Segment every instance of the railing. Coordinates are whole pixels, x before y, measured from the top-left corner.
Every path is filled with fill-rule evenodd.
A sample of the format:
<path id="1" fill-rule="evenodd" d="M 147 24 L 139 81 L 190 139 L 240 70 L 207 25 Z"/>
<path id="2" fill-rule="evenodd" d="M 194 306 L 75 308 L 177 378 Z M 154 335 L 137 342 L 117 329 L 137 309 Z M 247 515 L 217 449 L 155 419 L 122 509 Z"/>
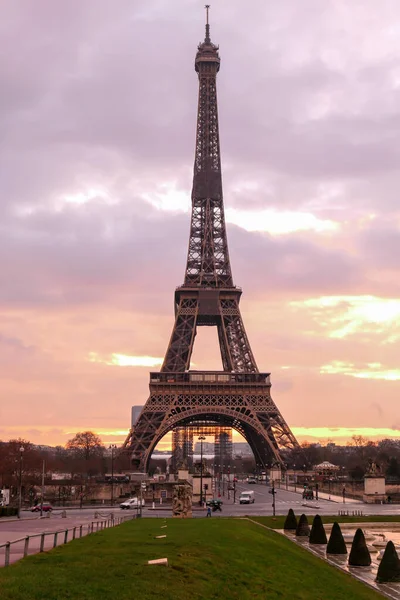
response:
<path id="1" fill-rule="evenodd" d="M 225 384 L 238 385 L 247 383 L 266 385 L 270 384 L 270 373 L 234 373 L 218 371 L 191 371 L 187 372 L 150 372 L 150 384 L 178 383 L 211 384 Z"/>
<path id="2" fill-rule="evenodd" d="M 43 532 L 25 536 L 16 540 L 10 541 L 0 545 L 0 551 L 4 549 L 4 567 L 10 566 L 11 547 L 19 544 L 23 544 L 23 548 L 20 558 L 28 556 L 31 541 L 40 537 L 39 548 L 38 550 L 40 553 L 45 551 L 46 538 L 52 538 L 49 549 L 54 548 L 58 545 L 66 544 L 70 541 L 112 527 L 119 525 L 125 521 L 135 519 L 136 515 L 121 517 L 111 517 L 107 519 L 92 521 L 86 524 L 78 525 L 70 528 L 62 529 L 52 532 Z M 33 553 L 37 553 L 37 547 Z"/>

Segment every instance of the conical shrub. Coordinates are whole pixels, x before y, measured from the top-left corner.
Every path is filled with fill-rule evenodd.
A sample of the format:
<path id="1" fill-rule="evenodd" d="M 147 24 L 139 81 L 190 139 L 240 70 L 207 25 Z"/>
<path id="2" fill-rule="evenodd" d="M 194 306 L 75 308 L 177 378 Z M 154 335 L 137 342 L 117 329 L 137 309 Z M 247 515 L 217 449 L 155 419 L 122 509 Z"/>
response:
<path id="1" fill-rule="evenodd" d="M 297 519 L 294 513 L 293 509 L 289 509 L 287 516 L 284 523 L 284 530 L 296 530 L 297 528 Z"/>
<path id="2" fill-rule="evenodd" d="M 321 518 L 318 514 L 314 517 L 311 529 L 310 536 L 309 540 L 310 544 L 327 544 L 327 538 L 325 530 Z"/>
<path id="3" fill-rule="evenodd" d="M 365 539 L 364 534 L 361 528 L 357 528 L 352 545 L 349 558 L 349 566 L 370 566 L 371 562 L 371 557 L 368 549 L 366 543 Z"/>
<path id="4" fill-rule="evenodd" d="M 347 554 L 347 549 L 340 526 L 337 522 L 334 522 L 331 532 L 329 540 L 326 551 L 328 555 L 329 554 L 340 555 Z"/>
<path id="5" fill-rule="evenodd" d="M 297 525 L 295 536 L 305 537 L 309 537 L 310 530 L 307 518 L 305 514 L 302 514 Z"/>
<path id="6" fill-rule="evenodd" d="M 400 561 L 394 545 L 392 541 L 389 541 L 386 546 L 381 562 L 380 562 L 377 574 L 376 581 L 380 583 L 389 582 L 400 582 Z"/>

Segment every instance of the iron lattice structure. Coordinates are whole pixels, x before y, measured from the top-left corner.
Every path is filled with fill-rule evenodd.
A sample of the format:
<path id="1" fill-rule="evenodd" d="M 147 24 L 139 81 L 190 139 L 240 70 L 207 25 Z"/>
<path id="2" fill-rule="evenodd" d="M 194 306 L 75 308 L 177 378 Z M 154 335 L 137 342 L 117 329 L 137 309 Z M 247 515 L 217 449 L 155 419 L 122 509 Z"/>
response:
<path id="1" fill-rule="evenodd" d="M 131 451 L 133 466 L 146 470 L 150 456 L 159 440 L 169 431 L 201 421 L 235 429 L 243 435 L 252 448 L 257 463 L 264 466 L 273 461 L 282 462 L 280 448 L 298 447 L 298 443 L 271 397 L 270 373 L 259 373 L 246 333 L 239 308 L 242 290 L 234 285 L 229 257 L 223 204 L 216 79 L 220 66 L 218 47 L 211 42 L 207 13 L 206 35 L 204 42 L 199 45 L 195 60 L 195 67 L 199 82 L 198 110 L 189 244 L 184 284 L 175 290 L 175 323 L 160 373 L 150 373 L 150 396 L 126 442 Z M 203 372 L 190 371 L 190 363 L 197 326 L 217 326 L 223 371 Z"/>

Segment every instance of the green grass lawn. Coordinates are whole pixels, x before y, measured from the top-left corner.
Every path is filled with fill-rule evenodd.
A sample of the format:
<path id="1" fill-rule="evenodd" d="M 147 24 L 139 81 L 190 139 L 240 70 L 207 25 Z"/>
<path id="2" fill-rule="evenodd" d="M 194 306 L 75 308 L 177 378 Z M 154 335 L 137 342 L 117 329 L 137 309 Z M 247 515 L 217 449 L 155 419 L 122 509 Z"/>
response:
<path id="1" fill-rule="evenodd" d="M 0 600 L 145 600 L 149 599 L 172 600 L 252 599 L 357 600 L 378 600 L 382 596 L 294 544 L 279 534 L 246 520 L 223 518 L 180 520 L 167 519 L 167 529 L 161 529 L 162 519 L 149 518 L 130 522 L 69 543 L 50 552 L 29 557 L 7 568 L 0 569 Z M 168 556 L 169 567 L 147 566 L 147 560 Z M 166 540 L 155 540 L 155 535 L 167 534 Z"/>
<path id="2" fill-rule="evenodd" d="M 389 522 L 396 522 L 400 523 L 400 515 L 380 515 L 376 516 L 320 516 L 324 524 L 332 523 L 336 521 L 340 523 Z M 283 529 L 283 527 L 286 516 L 278 516 L 274 517 L 270 516 L 259 516 L 255 517 L 248 517 L 255 521 L 265 525 L 273 529 Z M 309 523 L 311 524 L 314 516 L 308 516 Z M 302 514 L 300 509 L 296 513 L 297 518 Z"/>

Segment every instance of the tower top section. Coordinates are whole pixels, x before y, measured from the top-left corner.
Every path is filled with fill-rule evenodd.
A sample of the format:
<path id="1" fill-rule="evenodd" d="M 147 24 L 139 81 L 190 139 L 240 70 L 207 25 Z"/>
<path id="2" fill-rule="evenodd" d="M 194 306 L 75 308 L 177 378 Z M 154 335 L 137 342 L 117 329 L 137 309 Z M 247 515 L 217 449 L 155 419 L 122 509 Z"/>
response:
<path id="1" fill-rule="evenodd" d="M 209 13 L 210 5 L 205 5 L 206 13 L 205 38 L 203 42 L 199 44 L 195 60 L 195 71 L 200 73 L 211 68 L 204 69 L 205 65 L 212 65 L 215 67 L 210 70 L 215 73 L 219 71 L 220 65 L 220 58 L 218 53 L 219 47 L 215 45 L 211 42 L 210 35 Z"/>

